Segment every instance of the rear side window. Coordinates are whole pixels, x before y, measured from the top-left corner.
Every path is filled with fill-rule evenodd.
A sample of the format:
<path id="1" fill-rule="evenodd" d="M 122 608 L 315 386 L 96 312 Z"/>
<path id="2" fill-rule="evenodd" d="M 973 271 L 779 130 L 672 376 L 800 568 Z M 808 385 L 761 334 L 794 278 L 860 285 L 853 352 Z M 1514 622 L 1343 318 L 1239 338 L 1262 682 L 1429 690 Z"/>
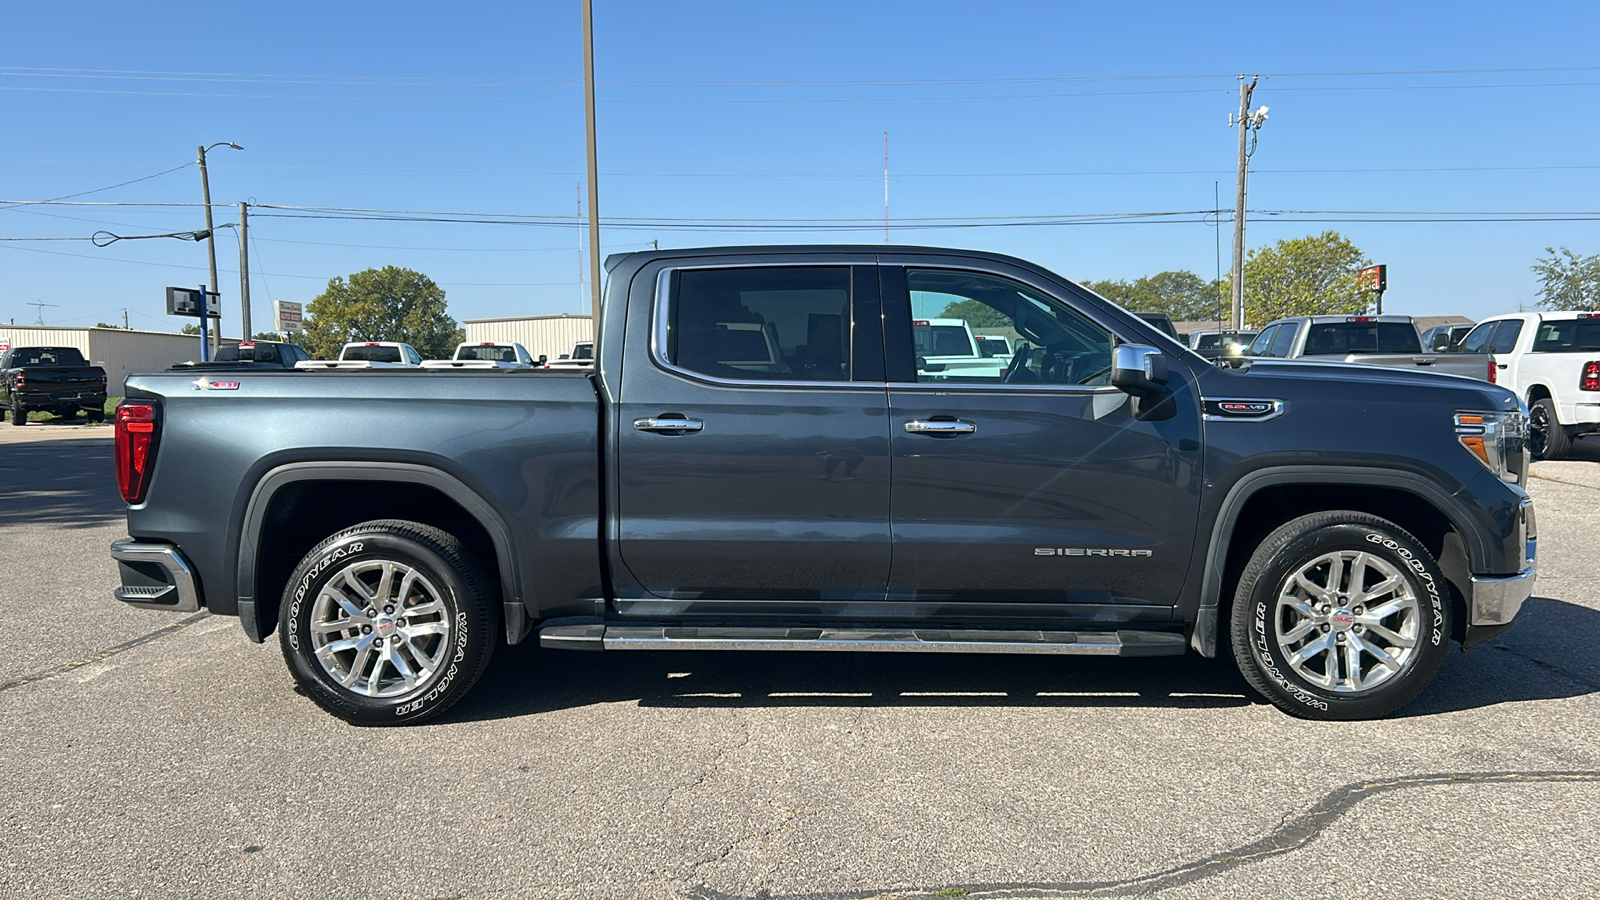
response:
<path id="1" fill-rule="evenodd" d="M 1270 354 L 1273 358 L 1286 358 L 1290 355 L 1298 328 L 1295 324 L 1280 325 L 1272 340 Z"/>
<path id="2" fill-rule="evenodd" d="M 1500 321 L 1496 320 L 1482 323 L 1472 329 L 1459 345 L 1458 352 L 1474 354 L 1488 353 L 1491 339 Z"/>
<path id="3" fill-rule="evenodd" d="M 1499 325 L 1491 341 L 1491 352 L 1498 354 L 1513 353 L 1523 325 L 1522 320 L 1504 320 Z"/>
<path id="4" fill-rule="evenodd" d="M 846 381 L 850 380 L 850 271 L 848 267 L 752 267 L 724 269 L 692 269 L 675 272 L 667 316 L 666 358 L 673 366 L 727 380 Z"/>
<path id="5" fill-rule="evenodd" d="M 1422 349 L 1418 332 L 1413 324 L 1402 322 L 1332 322 L 1312 325 L 1308 335 L 1304 355 L 1342 355 L 1354 353 L 1420 353 Z"/>
<path id="6" fill-rule="evenodd" d="M 1533 352 L 1600 352 L 1600 317 L 1594 318 L 1541 322 L 1532 347 Z"/>

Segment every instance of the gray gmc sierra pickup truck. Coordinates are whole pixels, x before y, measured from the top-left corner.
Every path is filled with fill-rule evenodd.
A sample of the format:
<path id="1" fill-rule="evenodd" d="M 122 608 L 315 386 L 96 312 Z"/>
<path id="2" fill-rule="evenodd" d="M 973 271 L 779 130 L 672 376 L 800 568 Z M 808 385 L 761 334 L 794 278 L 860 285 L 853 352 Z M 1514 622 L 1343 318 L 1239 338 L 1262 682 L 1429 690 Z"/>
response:
<path id="1" fill-rule="evenodd" d="M 261 643 L 276 629 L 288 666 L 306 695 L 333 714 L 359 724 L 413 723 L 441 713 L 471 688 L 500 641 L 575 650 L 834 650 L 1113 655 L 1230 654 L 1252 687 L 1289 714 L 1330 720 L 1383 716 L 1413 699 L 1436 672 L 1452 639 L 1468 647 L 1507 628 L 1533 587 L 1535 522 L 1525 482 L 1525 409 L 1507 389 L 1465 378 L 1350 365 L 1258 361 L 1217 368 L 1110 302 L 1037 266 L 995 254 L 910 247 L 812 246 L 653 251 L 611 257 L 595 370 L 206 371 L 132 376 L 116 419 L 116 462 L 131 537 L 111 547 L 123 576 L 117 599 L 140 606 L 238 616 L 246 637 Z M 920 364 L 913 323 L 981 309 L 1015 338 L 1005 365 L 959 373 Z"/>

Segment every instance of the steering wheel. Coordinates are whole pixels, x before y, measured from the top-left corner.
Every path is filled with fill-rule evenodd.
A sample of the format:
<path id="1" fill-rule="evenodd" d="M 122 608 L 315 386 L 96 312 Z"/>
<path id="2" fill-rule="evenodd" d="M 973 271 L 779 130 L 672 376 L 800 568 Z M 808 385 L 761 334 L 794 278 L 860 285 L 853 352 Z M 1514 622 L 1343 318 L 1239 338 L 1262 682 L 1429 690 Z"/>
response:
<path id="1" fill-rule="evenodd" d="M 1012 359 L 1001 375 L 1001 383 L 1006 384 L 1018 383 L 1022 373 L 1026 372 L 1026 361 L 1032 349 L 1027 341 L 1018 341 L 1013 351 Z"/>

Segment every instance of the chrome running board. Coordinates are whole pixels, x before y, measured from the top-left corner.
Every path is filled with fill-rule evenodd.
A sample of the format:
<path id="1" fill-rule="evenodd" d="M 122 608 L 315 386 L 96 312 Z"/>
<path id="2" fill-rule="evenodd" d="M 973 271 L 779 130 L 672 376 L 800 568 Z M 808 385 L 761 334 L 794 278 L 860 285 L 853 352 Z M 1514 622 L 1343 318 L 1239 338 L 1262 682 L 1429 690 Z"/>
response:
<path id="1" fill-rule="evenodd" d="M 836 651 L 1086 655 L 1136 657 L 1183 655 L 1188 645 L 1182 633 L 1126 630 L 1094 632 L 970 629 L 730 626 L 650 626 L 589 623 L 551 625 L 538 632 L 541 648 L 600 650 L 831 650 Z"/>

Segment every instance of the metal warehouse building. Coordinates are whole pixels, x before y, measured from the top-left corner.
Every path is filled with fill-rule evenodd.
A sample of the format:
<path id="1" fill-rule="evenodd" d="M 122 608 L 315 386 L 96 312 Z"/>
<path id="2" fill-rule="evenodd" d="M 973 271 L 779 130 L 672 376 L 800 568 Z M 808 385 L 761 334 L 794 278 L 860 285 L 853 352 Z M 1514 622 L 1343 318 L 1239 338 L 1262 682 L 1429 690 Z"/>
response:
<path id="1" fill-rule="evenodd" d="M 466 342 L 513 342 L 522 344 L 535 358 L 543 355 L 552 361 L 571 351 L 575 342 L 593 340 L 593 317 L 586 315 L 562 314 L 556 315 L 467 320 L 463 322 Z"/>
<path id="2" fill-rule="evenodd" d="M 75 347 L 93 364 L 104 368 L 107 378 L 108 396 L 122 396 L 124 379 L 130 374 L 162 370 L 176 363 L 199 358 L 200 340 L 198 336 L 159 332 L 53 326 L 0 325 L 0 345 L 8 344 L 14 347 L 44 346 Z"/>

